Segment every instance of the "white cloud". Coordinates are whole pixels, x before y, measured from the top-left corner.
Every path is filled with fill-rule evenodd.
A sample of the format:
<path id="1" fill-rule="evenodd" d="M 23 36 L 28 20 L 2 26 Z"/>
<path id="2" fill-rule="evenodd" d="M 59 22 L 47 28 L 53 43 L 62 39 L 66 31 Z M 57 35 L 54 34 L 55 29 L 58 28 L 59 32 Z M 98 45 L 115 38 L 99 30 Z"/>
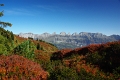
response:
<path id="1" fill-rule="evenodd" d="M 33 14 L 29 11 L 25 9 L 21 9 L 13 8 L 14 9 L 9 10 L 11 9 L 7 10 L 9 9 L 5 10 L 4 9 L 5 14 L 10 15 L 24 15 L 33 16 Z"/>

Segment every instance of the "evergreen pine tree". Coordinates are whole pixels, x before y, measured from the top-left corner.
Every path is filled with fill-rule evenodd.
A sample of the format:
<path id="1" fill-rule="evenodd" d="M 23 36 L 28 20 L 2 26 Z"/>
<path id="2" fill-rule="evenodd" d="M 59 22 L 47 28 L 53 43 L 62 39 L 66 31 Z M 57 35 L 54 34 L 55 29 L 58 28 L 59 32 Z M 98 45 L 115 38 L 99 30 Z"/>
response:
<path id="1" fill-rule="evenodd" d="M 4 22 L 0 21 L 0 27 L 5 28 L 5 27 L 10 26 L 11 28 L 12 24 L 8 22 Z M 0 13 L 0 17 L 1 17 L 5 14 L 2 13 L 5 11 L 1 11 Z M 0 4 L 0 6 L 4 6 L 4 4 Z"/>

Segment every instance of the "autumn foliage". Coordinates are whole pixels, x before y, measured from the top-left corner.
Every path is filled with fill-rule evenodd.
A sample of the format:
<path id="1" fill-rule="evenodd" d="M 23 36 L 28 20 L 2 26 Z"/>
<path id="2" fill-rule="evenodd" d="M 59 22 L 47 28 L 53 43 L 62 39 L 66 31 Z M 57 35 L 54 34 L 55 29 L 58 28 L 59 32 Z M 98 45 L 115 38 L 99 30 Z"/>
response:
<path id="1" fill-rule="evenodd" d="M 81 48 L 77 48 L 73 50 L 71 49 L 63 49 L 58 51 L 58 49 L 53 45 L 44 41 L 40 40 L 34 40 L 31 38 L 22 38 L 13 34 L 12 32 L 6 31 L 3 29 L 1 29 L 0 36 L 0 80 L 116 80 L 120 79 L 120 41 L 110 42 L 103 44 L 92 44 Z"/>
<path id="2" fill-rule="evenodd" d="M 3 80 L 46 80 L 46 79 L 48 75 L 48 73 L 43 70 L 40 66 L 40 65 L 23 57 L 21 56 L 15 55 L 11 55 L 13 56 L 0 56 L 0 79 Z"/>
<path id="3" fill-rule="evenodd" d="M 92 44 L 81 48 L 73 49 L 75 50 L 68 49 L 64 49 L 56 52 L 52 54 L 51 59 L 51 60 L 55 61 L 53 60 L 61 60 L 62 62 L 63 63 L 68 67 L 76 70 L 78 74 L 82 71 L 80 70 L 83 69 L 85 70 L 85 72 L 95 75 L 93 76 L 97 76 L 99 72 L 99 77 L 100 75 L 102 79 L 103 78 L 110 79 L 111 76 L 113 79 L 119 79 L 120 75 L 119 77 L 120 71 L 120 41 L 116 41 L 114 42 L 110 42 L 103 44 Z M 114 77 L 117 76 L 116 78 Z M 107 72 L 107 76 L 106 74 Z M 112 73 L 112 77 L 111 75 Z"/>
<path id="4" fill-rule="evenodd" d="M 119 53 L 119 49 L 117 48 L 120 48 L 120 41 L 116 41 L 114 42 L 109 42 L 105 44 L 92 44 L 81 48 L 77 48 L 73 50 L 69 49 L 63 49 L 54 53 L 53 52 L 53 56 L 52 54 L 53 58 L 57 59 L 62 58 L 68 57 L 74 54 L 77 55 L 75 54 L 82 55 L 87 55 L 87 53 L 92 53 L 99 52 L 99 54 L 101 54 L 105 51 L 109 53 L 110 52 L 111 53 L 112 51 L 113 55 L 115 55 Z"/>

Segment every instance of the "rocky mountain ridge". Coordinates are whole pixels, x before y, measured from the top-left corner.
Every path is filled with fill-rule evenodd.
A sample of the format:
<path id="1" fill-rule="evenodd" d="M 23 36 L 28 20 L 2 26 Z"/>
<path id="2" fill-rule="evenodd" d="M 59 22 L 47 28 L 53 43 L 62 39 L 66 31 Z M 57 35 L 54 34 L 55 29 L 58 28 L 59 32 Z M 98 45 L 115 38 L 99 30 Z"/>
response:
<path id="1" fill-rule="evenodd" d="M 96 33 L 84 32 L 76 33 L 76 32 L 72 34 L 68 33 L 68 34 L 64 32 L 59 33 L 61 34 L 56 34 L 55 31 L 53 34 L 47 33 L 39 34 L 27 33 L 23 33 L 17 34 L 21 37 L 27 38 L 31 37 L 30 38 L 43 40 L 47 42 L 51 43 L 55 45 L 60 49 L 67 48 L 75 48 L 89 45 L 90 44 L 99 44 L 113 41 L 117 41 L 120 40 L 120 35 L 112 35 L 108 36 L 101 33 Z"/>

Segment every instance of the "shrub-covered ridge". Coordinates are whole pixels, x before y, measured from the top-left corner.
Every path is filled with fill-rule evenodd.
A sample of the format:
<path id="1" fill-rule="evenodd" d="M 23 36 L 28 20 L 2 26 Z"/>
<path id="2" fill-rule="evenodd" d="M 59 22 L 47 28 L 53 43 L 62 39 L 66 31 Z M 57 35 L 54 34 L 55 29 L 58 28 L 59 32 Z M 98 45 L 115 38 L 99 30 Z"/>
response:
<path id="1" fill-rule="evenodd" d="M 13 55 L 9 56 L 0 56 L 0 80 L 11 80 L 9 79 L 16 80 L 14 79 L 19 80 L 46 80 L 46 79 L 48 75 L 48 73 L 43 70 L 40 66 L 40 65 L 36 63 L 21 56 L 16 55 Z"/>
<path id="2" fill-rule="evenodd" d="M 92 44 L 88 46 L 80 48 L 74 49 L 75 50 L 68 49 L 64 49 L 56 52 L 52 54 L 51 59 L 51 61 L 56 61 L 60 60 L 62 64 L 63 64 L 71 69 L 76 70 L 78 76 L 79 74 L 83 75 L 83 71 L 84 69 L 86 73 L 86 74 L 84 74 L 84 76 L 87 75 L 85 76 L 89 77 L 84 79 L 89 79 L 89 80 L 93 79 L 94 80 L 102 78 L 104 80 L 104 79 L 107 80 L 116 80 L 120 78 L 120 41 L 116 41 L 114 42 L 110 42 L 103 44 Z M 83 77 L 77 77 L 80 79 Z M 91 76 L 87 74 L 89 74 L 93 75 Z M 82 68 L 82 72 L 81 71 Z"/>

